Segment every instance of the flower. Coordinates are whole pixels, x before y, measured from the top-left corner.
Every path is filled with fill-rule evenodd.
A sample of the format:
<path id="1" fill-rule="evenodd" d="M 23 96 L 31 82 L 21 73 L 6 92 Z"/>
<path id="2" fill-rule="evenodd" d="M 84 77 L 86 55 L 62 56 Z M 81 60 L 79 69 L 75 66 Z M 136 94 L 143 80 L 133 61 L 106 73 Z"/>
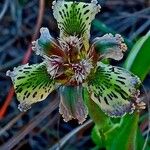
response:
<path id="1" fill-rule="evenodd" d="M 94 101 L 100 108 L 104 112 L 111 117 L 121 117 L 127 113 L 131 113 L 136 109 L 144 109 L 146 105 L 138 100 L 139 92 L 138 88 L 141 82 L 139 78 L 123 68 L 113 66 L 102 63 L 102 60 L 108 58 L 118 60 L 122 59 L 124 52 L 128 49 L 121 35 L 117 34 L 116 35 L 108 34 L 101 37 L 98 37 L 90 41 L 90 31 L 91 23 L 95 16 L 100 10 L 100 6 L 96 0 L 92 0 L 91 3 L 77 2 L 67 2 L 60 0 L 53 2 L 53 12 L 54 16 L 57 21 L 60 34 L 58 39 L 53 38 L 50 34 L 48 29 L 44 27 L 40 29 L 40 38 L 33 42 L 33 47 L 32 48 L 35 53 L 43 58 L 43 63 L 31 65 L 26 64 L 18 67 L 12 71 L 7 71 L 7 75 L 12 79 L 17 96 L 17 98 L 20 103 L 18 107 L 21 111 L 25 111 L 29 109 L 32 104 L 43 100 L 54 90 L 58 90 L 60 94 L 60 100 L 59 111 L 62 115 L 65 121 L 68 121 L 72 119 L 77 119 L 79 123 L 83 123 L 88 115 L 88 109 L 84 101 L 84 96 L 83 89 L 87 89 L 90 95 L 90 99 Z"/>

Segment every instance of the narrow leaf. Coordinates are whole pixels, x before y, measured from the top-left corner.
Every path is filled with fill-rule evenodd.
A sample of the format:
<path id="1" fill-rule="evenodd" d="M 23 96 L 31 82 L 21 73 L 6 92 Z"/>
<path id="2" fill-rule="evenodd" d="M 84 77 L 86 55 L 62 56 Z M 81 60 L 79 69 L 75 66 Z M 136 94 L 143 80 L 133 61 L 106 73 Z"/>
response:
<path id="1" fill-rule="evenodd" d="M 145 36 L 139 39 L 133 47 L 128 57 L 125 62 L 124 67 L 129 70 L 133 72 L 135 74 L 140 77 L 142 81 L 143 81 L 148 73 L 149 73 L 150 69 L 150 54 L 149 56 L 150 52 L 150 30 Z"/>

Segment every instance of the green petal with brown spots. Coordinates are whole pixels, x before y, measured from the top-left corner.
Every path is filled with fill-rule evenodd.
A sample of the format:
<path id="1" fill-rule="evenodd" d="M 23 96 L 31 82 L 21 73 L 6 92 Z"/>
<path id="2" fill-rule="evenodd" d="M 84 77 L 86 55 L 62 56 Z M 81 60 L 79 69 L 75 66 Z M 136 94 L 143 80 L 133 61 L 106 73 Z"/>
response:
<path id="1" fill-rule="evenodd" d="M 44 100 L 50 93 L 51 91 L 55 89 L 55 85 L 54 87 L 55 82 L 47 72 L 47 69 L 44 62 L 40 64 L 29 65 L 27 64 L 23 65 L 16 68 L 11 72 L 12 71 L 7 71 L 7 75 L 10 76 L 13 82 L 15 91 L 17 95 L 17 98 L 20 103 L 18 107 L 21 111 L 25 111 L 31 107 L 31 104 Z"/>
<path id="2" fill-rule="evenodd" d="M 91 79 L 88 84 L 88 89 L 91 94 L 91 98 L 101 109 L 103 111 L 108 115 L 112 117 L 120 117 L 126 114 L 127 113 L 131 113 L 134 111 L 135 107 L 136 101 L 139 95 L 139 91 L 138 88 L 140 84 L 141 83 L 139 78 L 128 71 L 122 68 L 104 64 L 100 62 L 97 67 L 96 71 Z"/>
<path id="3" fill-rule="evenodd" d="M 58 23 L 58 26 L 60 30 L 60 38 L 68 36 L 78 36 L 78 37 L 83 39 L 83 43 L 86 49 L 88 49 L 89 45 L 90 29 L 92 20 L 94 19 L 96 14 L 100 11 L 100 5 L 97 4 L 97 1 L 92 1 L 91 3 L 77 2 L 67 2 L 59 0 L 53 2 L 53 12 L 54 16 Z"/>

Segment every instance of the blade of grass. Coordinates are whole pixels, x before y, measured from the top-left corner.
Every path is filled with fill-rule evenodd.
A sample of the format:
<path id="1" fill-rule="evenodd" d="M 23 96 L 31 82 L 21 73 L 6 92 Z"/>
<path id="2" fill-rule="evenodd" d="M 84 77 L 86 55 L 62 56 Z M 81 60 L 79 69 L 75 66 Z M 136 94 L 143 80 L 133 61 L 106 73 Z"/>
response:
<path id="1" fill-rule="evenodd" d="M 59 141 L 60 142 L 55 144 L 55 145 L 48 149 L 49 150 L 60 150 L 66 143 L 70 138 L 71 140 L 71 137 L 78 133 L 78 132 L 88 126 L 91 126 L 92 124 L 92 120 L 89 120 L 86 122 L 82 125 L 81 125 L 70 132 L 64 137 Z"/>
<path id="2" fill-rule="evenodd" d="M 130 53 L 129 54 L 129 55 L 124 64 L 124 67 L 129 70 L 131 71 L 138 76 L 139 76 L 142 81 L 143 81 L 148 73 L 149 73 L 150 69 L 150 55 L 149 57 L 150 51 L 150 30 L 145 36 L 139 39 L 133 47 Z"/>

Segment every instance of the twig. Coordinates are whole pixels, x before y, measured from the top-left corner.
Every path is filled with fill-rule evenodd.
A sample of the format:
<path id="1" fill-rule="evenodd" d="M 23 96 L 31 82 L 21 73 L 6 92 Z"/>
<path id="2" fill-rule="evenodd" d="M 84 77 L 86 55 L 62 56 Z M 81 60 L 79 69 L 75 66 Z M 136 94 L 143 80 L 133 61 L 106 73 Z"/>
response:
<path id="1" fill-rule="evenodd" d="M 142 33 L 145 29 L 149 27 L 150 29 L 150 20 L 147 20 L 142 26 L 137 29 L 137 31 L 136 31 L 131 35 L 130 40 L 132 40 L 133 41 L 137 36 L 138 38 L 138 35 Z"/>
<path id="2" fill-rule="evenodd" d="M 45 6 L 45 2 L 44 0 L 40 0 L 39 3 L 40 6 L 39 11 L 38 17 L 35 30 L 35 33 L 32 38 L 32 41 L 34 41 L 37 37 L 41 26 L 44 13 Z M 11 87 L 6 98 L 6 100 L 5 100 L 3 105 L 1 109 L 0 110 L 0 119 L 1 119 L 3 118 L 5 113 L 7 109 L 10 104 L 11 101 L 14 94 L 14 90 L 13 87 Z M 22 64 L 24 64 L 28 62 L 31 55 L 31 50 L 32 52 L 31 45 L 32 47 L 31 43 L 30 43 L 26 53 L 23 58 Z"/>
<path id="3" fill-rule="evenodd" d="M 22 141 L 12 150 L 18 150 L 22 148 L 22 146 L 28 143 L 28 140 L 26 139 Z"/>
<path id="4" fill-rule="evenodd" d="M 1 109 L 0 110 L 0 119 L 2 119 L 3 118 L 6 111 L 11 101 L 14 94 L 14 90 L 13 85 L 9 90 L 8 94 L 4 102 L 4 104 L 3 104 Z"/>
<path id="5" fill-rule="evenodd" d="M 5 0 L 4 6 L 1 12 L 0 13 L 0 21 L 2 19 L 5 13 L 6 12 L 9 5 L 10 0 Z"/>
<path id="6" fill-rule="evenodd" d="M 142 14 L 145 14 L 150 12 L 150 7 L 143 9 L 139 11 L 137 11 L 131 14 L 132 13 L 126 13 L 128 12 L 122 13 L 122 16 L 129 17 L 137 17 Z"/>
<path id="7" fill-rule="evenodd" d="M 8 42 L 7 40 L 7 43 L 1 46 L 0 47 L 0 53 L 7 49 L 7 48 L 15 42 L 18 37 L 16 35 L 14 38 L 9 40 Z"/>
<path id="8" fill-rule="evenodd" d="M 11 66 L 13 66 L 22 60 L 22 59 L 21 55 L 20 57 L 16 57 L 18 58 L 12 60 L 8 62 L 3 65 L 0 66 L 0 71 L 6 70 Z"/>
<path id="9" fill-rule="evenodd" d="M 7 123 L 6 126 L 5 126 L 1 129 L 0 130 L 0 136 L 13 126 L 25 113 L 26 112 L 23 112 L 21 113 L 15 117 L 11 120 L 9 120 L 11 121 Z"/>
<path id="10" fill-rule="evenodd" d="M 70 132 L 57 143 L 52 147 L 47 150 L 60 150 L 65 144 L 69 139 L 72 139 L 70 138 L 79 132 L 79 131 L 86 127 L 91 125 L 92 124 L 92 120 L 89 120 L 82 125 L 76 128 Z"/>
<path id="11" fill-rule="evenodd" d="M 56 98 L 54 101 L 49 103 L 48 106 L 47 106 L 37 115 L 21 130 L 15 135 L 4 144 L 0 147 L 0 150 L 10 150 L 16 145 L 28 134 L 42 121 L 51 113 L 58 107 L 58 101 Z"/>
<path id="12" fill-rule="evenodd" d="M 134 1 L 122 1 L 118 0 L 115 0 L 111 1 L 107 1 L 106 0 L 105 5 L 112 5 L 110 6 L 115 5 L 125 5 L 132 6 L 136 5 L 136 2 Z M 137 3 L 142 3 L 142 1 L 138 1 Z"/>
<path id="13" fill-rule="evenodd" d="M 59 116 L 58 113 L 54 115 L 52 119 L 51 117 L 51 120 L 44 125 L 39 131 L 38 133 L 40 134 L 41 133 L 45 130 L 48 128 L 46 127 L 48 127 L 57 120 Z"/>
<path id="14" fill-rule="evenodd" d="M 35 33 L 32 38 L 32 41 L 34 41 L 37 37 L 39 33 L 40 28 L 41 26 L 44 13 L 45 5 L 45 1 L 44 0 L 40 0 L 40 9 L 39 7 L 40 11 L 39 9 L 38 19 L 36 24 Z M 31 42 L 29 46 L 29 47 L 26 53 L 22 62 L 22 64 L 26 64 L 28 62 L 31 55 L 32 50 L 31 47 L 32 47 Z"/>

